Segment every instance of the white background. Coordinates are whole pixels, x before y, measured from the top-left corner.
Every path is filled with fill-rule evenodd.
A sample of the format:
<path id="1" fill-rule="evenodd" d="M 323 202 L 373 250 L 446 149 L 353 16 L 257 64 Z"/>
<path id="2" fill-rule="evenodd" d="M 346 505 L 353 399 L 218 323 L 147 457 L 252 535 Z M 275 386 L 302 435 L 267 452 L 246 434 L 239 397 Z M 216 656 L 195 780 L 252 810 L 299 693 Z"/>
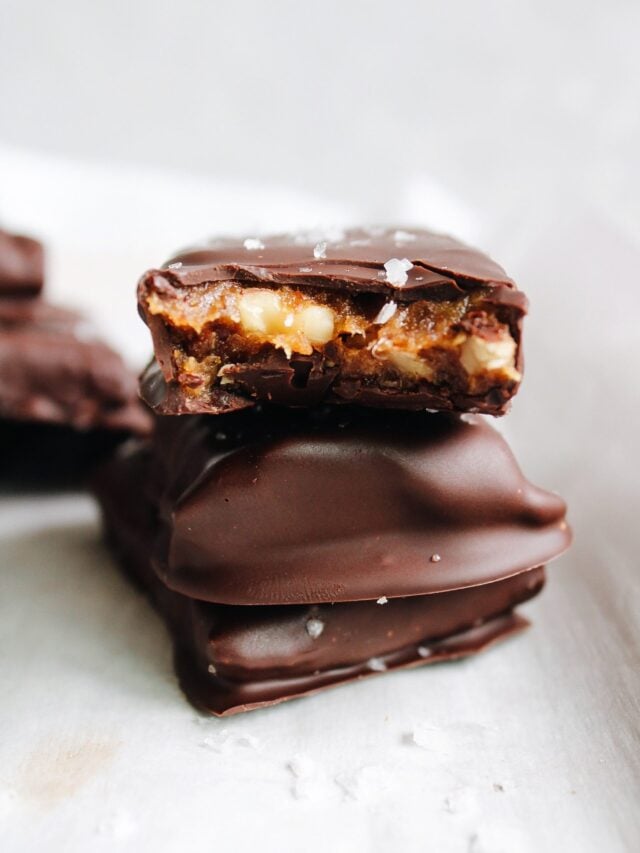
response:
<path id="1" fill-rule="evenodd" d="M 0 495 L 0 844 L 3 850 L 418 851 L 475 853 L 636 850 L 640 844 L 638 595 L 640 288 L 640 5 L 636 2 L 263 2 L 0 2 L 0 216 L 7 224 L 35 232 L 47 240 L 50 295 L 86 307 L 101 330 L 138 366 L 149 352 L 148 336 L 134 313 L 133 290 L 137 276 L 181 244 L 213 231 L 252 232 L 318 223 L 387 220 L 432 224 L 483 245 L 505 265 L 532 299 L 526 334 L 527 374 L 511 415 L 501 423 L 530 478 L 566 496 L 577 539 L 571 552 L 551 568 L 547 592 L 526 609 L 536 624 L 531 632 L 474 661 L 384 677 L 222 723 L 198 717 L 184 701 L 172 678 L 169 640 L 146 604 L 122 582 L 99 542 L 96 511 L 86 495 Z"/>
<path id="2" fill-rule="evenodd" d="M 640 146 L 639 73 L 640 4 L 634 0 L 484 0 L 480 2 L 413 0 L 287 0 L 219 2 L 215 0 L 56 0 L 4 0 L 0 5 L 0 136 L 6 143 L 65 154 L 161 166 L 182 172 L 294 187 L 361 205 L 369 218 L 392 219 L 401 212 L 407 184 L 426 174 L 479 207 L 504 213 L 508 205 L 527 206 L 542 189 L 586 194 L 640 218 L 640 177 L 636 160 Z"/>

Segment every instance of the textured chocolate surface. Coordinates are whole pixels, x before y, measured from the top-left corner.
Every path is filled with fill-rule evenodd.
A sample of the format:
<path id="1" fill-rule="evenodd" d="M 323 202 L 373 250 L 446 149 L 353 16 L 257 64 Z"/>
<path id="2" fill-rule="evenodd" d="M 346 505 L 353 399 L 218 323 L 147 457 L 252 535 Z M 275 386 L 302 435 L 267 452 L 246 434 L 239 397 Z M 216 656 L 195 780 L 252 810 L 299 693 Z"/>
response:
<path id="1" fill-rule="evenodd" d="M 86 320 L 75 312 L 49 305 L 38 299 L 1 299 L 0 304 L 0 417 L 16 421 L 33 421 L 70 426 L 78 430 L 105 429 L 118 431 L 144 433 L 150 428 L 149 417 L 137 398 L 135 380 L 120 357 L 105 344 L 97 339 Z"/>
<path id="2" fill-rule="evenodd" d="M 497 288 L 516 289 L 513 280 L 489 257 L 451 237 L 420 229 L 356 229 L 328 234 L 310 232 L 292 235 L 269 236 L 261 238 L 262 247 L 247 248 L 255 244 L 251 240 L 221 239 L 181 252 L 170 259 L 157 273 L 175 286 L 190 286 L 207 281 L 238 280 L 272 284 L 316 285 L 321 287 L 394 294 L 395 299 L 414 300 L 431 294 L 432 298 L 455 295 L 467 289 L 487 284 Z M 402 285 L 392 285 L 378 274 L 389 259 L 407 257 L 414 266 L 408 272 L 408 281 Z"/>
<path id="3" fill-rule="evenodd" d="M 158 413 L 169 414 L 192 412 L 220 414 L 259 399 L 287 405 L 311 406 L 320 402 L 355 402 L 366 406 L 469 411 L 503 414 L 517 389 L 523 364 L 520 342 L 522 321 L 528 302 L 502 268 L 484 254 L 452 238 L 419 229 L 358 229 L 332 235 L 313 234 L 284 235 L 244 240 L 215 240 L 172 257 L 162 268 L 148 271 L 141 280 L 138 287 L 139 309 L 153 336 L 155 355 L 164 378 L 164 384 L 151 367 L 142 379 L 142 395 Z M 254 359 L 225 366 L 225 385 L 213 384 L 196 396 L 180 384 L 180 372 L 175 363 L 176 336 L 169 323 L 149 308 L 148 299 L 154 295 L 166 295 L 205 284 L 235 281 L 245 286 L 292 287 L 304 292 L 310 289 L 377 298 L 381 307 L 388 298 L 399 304 L 425 300 L 437 303 L 460 300 L 464 295 L 482 291 L 482 306 L 507 326 L 516 345 L 514 378 L 500 380 L 477 391 L 417 380 L 411 389 L 376 385 L 366 377 L 342 376 L 332 365 L 331 358 L 293 353 L 290 357 L 281 350 L 262 352 Z M 393 259 L 408 259 L 412 264 L 402 284 L 388 278 L 384 264 Z"/>
<path id="4" fill-rule="evenodd" d="M 219 417 L 159 418 L 150 492 L 159 503 L 161 530 L 154 548 L 154 564 L 166 585 L 184 594 L 218 603 L 260 605 L 348 601 L 435 593 L 495 581 L 545 563 L 566 549 L 570 540 L 562 498 L 533 486 L 524 478 L 502 436 L 479 417 L 438 415 L 328 406 L 313 410 L 249 409 Z"/>
<path id="5" fill-rule="evenodd" d="M 440 594 L 398 599 L 379 604 L 374 601 L 330 605 L 257 607 L 208 604 L 171 591 L 160 582 L 150 565 L 149 556 L 157 519 L 151 503 L 142 499 L 138 490 L 154 463 L 148 449 L 128 447 L 102 471 L 97 486 L 109 537 L 127 574 L 146 591 L 171 628 L 174 639 L 176 668 L 184 691 L 193 704 L 219 715 L 234 713 L 304 695 L 336 684 L 393 669 L 460 657 L 479 651 L 499 639 L 523 628 L 527 622 L 511 612 L 514 606 L 538 593 L 545 581 L 542 567 L 498 582 Z"/>
<path id="6" fill-rule="evenodd" d="M 44 254 L 42 244 L 32 238 L 11 234 L 0 229 L 0 295 L 32 296 L 38 294 L 42 290 L 44 273 Z"/>

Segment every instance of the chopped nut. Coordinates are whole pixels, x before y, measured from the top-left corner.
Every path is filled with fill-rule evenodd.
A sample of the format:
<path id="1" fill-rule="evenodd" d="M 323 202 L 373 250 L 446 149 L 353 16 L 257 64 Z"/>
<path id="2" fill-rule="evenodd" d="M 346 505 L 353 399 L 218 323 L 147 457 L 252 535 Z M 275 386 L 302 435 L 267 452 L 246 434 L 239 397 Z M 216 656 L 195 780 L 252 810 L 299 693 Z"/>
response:
<path id="1" fill-rule="evenodd" d="M 386 358 L 396 367 L 404 373 L 418 377 L 429 379 L 433 377 L 433 368 L 414 354 L 401 350 L 391 349 L 386 354 Z"/>
<path id="2" fill-rule="evenodd" d="M 508 334 L 496 340 L 488 340 L 472 334 L 464 342 L 461 347 L 460 361 L 469 375 L 476 375 L 483 372 L 498 370 L 505 372 L 514 379 L 520 379 L 520 374 L 514 367 L 516 347 L 515 341 Z"/>
<path id="3" fill-rule="evenodd" d="M 290 311 L 279 295 L 271 290 L 253 289 L 243 294 L 239 301 L 239 308 L 241 323 L 245 330 L 271 338 L 274 345 L 284 348 L 289 357 L 293 347 L 297 351 L 311 351 L 309 344 L 322 345 L 331 340 L 334 334 L 334 313 L 328 306 L 308 304 L 296 311 Z"/>
<path id="4" fill-rule="evenodd" d="M 284 318 L 280 298 L 277 293 L 270 290 L 252 289 L 244 292 L 239 301 L 239 307 L 241 322 L 245 330 L 265 334 L 276 334 L 281 331 Z"/>
<path id="5" fill-rule="evenodd" d="M 319 305 L 315 306 L 312 305 L 303 309 L 297 316 L 295 324 L 300 331 L 306 336 L 310 343 L 315 344 L 324 344 L 332 339 L 334 332 L 334 320 L 333 313 L 329 307 Z"/>

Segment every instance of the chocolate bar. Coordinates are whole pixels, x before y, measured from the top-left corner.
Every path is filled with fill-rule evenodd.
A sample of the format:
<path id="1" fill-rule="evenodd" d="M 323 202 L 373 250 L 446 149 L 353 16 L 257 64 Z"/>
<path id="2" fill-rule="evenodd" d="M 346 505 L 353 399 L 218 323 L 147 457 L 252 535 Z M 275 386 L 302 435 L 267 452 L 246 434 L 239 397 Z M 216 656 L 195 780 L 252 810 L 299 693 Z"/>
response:
<path id="1" fill-rule="evenodd" d="M 513 607 L 540 592 L 545 578 L 541 566 L 492 583 L 445 592 L 404 598 L 361 601 L 353 603 L 244 606 L 206 603 L 169 590 L 158 578 L 149 560 L 157 534 L 157 521 L 152 499 L 141 499 L 139 485 L 147 481 L 156 464 L 149 446 L 131 441 L 101 473 L 96 485 L 108 535 L 126 573 L 145 591 L 168 624 L 174 639 L 176 668 L 182 688 L 194 705 L 217 715 L 227 715 L 305 695 L 327 687 L 387 671 L 461 657 L 481 651 L 498 640 L 523 629 L 528 622 L 513 612 Z"/>
<path id="2" fill-rule="evenodd" d="M 21 421 L 66 425 L 77 430 L 103 429 L 115 431 L 143 433 L 149 430 L 149 418 L 137 398 L 135 380 L 118 354 L 97 338 L 85 319 L 75 312 L 47 304 L 39 299 L 0 299 L 0 418 Z"/>
<path id="3" fill-rule="evenodd" d="M 14 482 L 22 486 L 45 482 L 74 484 L 91 464 L 129 434 L 146 434 L 151 428 L 150 414 L 138 399 L 135 379 L 117 354 L 97 338 L 85 318 L 75 312 L 46 303 L 40 296 L 43 276 L 43 248 L 37 241 L 0 232 L 0 473 L 3 483 Z"/>
<path id="4" fill-rule="evenodd" d="M 35 296 L 42 290 L 44 276 L 44 255 L 41 243 L 29 237 L 11 234 L 0 229 L 0 296 Z"/>
<path id="5" fill-rule="evenodd" d="M 502 436 L 479 416 L 453 416 L 332 406 L 292 410 L 266 405 L 217 417 L 159 418 L 154 442 L 155 454 L 148 489 L 158 507 L 158 532 L 153 553 L 154 567 L 165 585 L 189 597 L 233 605 L 265 605 L 352 601 L 438 593 L 498 581 L 548 562 L 568 546 L 570 536 L 565 520 L 565 505 L 560 497 L 531 485 L 524 477 Z"/>
<path id="6" fill-rule="evenodd" d="M 325 402 L 391 408 L 481 412 L 496 415 L 504 413 L 522 378 L 521 324 L 528 302 L 502 268 L 485 255 L 451 238 L 420 229 L 360 229 L 327 235 L 317 233 L 214 241 L 173 256 L 163 267 L 146 272 L 138 286 L 139 311 L 152 332 L 155 357 L 142 379 L 142 395 L 159 414 L 224 413 L 265 401 L 292 406 L 310 406 Z"/>

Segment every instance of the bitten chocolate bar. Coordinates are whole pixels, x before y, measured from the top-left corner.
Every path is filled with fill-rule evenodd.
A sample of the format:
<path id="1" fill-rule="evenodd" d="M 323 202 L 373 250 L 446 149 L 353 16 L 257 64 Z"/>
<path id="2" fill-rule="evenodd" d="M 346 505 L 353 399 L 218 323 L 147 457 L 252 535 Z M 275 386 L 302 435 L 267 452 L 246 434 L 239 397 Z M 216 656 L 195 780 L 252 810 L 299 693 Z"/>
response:
<path id="1" fill-rule="evenodd" d="M 449 237 L 418 229 L 360 229 L 332 235 L 302 234 L 217 241 L 177 254 L 160 269 L 149 270 L 138 283 L 139 311 L 152 332 L 155 358 L 141 381 L 143 396 L 158 413 L 223 413 L 264 400 L 295 407 L 344 402 L 375 407 L 504 413 L 522 378 L 521 324 L 528 303 L 511 278 L 491 258 Z"/>
<path id="2" fill-rule="evenodd" d="M 107 534 L 126 574 L 145 591 L 167 623 L 174 639 L 175 665 L 182 689 L 194 705 L 217 715 L 233 714 L 305 695 L 338 684 L 396 669 L 458 658 L 474 654 L 527 626 L 527 621 L 513 612 L 513 607 L 537 594 L 544 584 L 544 570 L 540 566 L 501 580 L 442 593 L 392 599 L 386 598 L 351 603 L 244 606 L 207 603 L 169 590 L 158 577 L 149 561 L 158 537 L 157 514 L 151 500 L 140 491 L 140 484 L 149 483 L 155 463 L 148 445 L 131 443 L 103 470 L 97 483 Z"/>

